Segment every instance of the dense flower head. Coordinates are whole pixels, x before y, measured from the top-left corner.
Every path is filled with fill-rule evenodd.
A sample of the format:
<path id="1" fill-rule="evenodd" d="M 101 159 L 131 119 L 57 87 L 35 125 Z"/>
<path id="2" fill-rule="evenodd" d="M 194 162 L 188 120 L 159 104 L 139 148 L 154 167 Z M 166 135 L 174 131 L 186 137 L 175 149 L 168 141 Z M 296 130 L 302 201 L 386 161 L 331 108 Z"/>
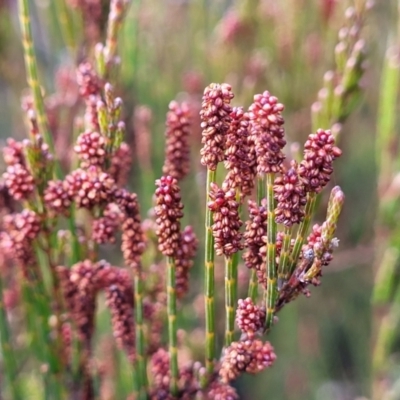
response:
<path id="1" fill-rule="evenodd" d="M 76 72 L 76 76 L 77 82 L 79 86 L 79 92 L 82 97 L 87 98 L 92 95 L 96 96 L 100 94 L 101 90 L 101 81 L 99 77 L 93 67 L 91 63 L 86 61 L 86 62 L 81 63 L 78 67 Z"/>
<path id="2" fill-rule="evenodd" d="M 260 331 L 263 327 L 265 322 L 265 309 L 261 308 L 254 303 L 251 298 L 247 298 L 238 300 L 238 306 L 236 312 L 236 322 L 239 328 L 249 339 L 253 338 L 256 333 Z"/>
<path id="3" fill-rule="evenodd" d="M 3 217 L 3 224 L 4 232 L 0 232 L 0 248 L 2 253 L 17 262 L 22 269 L 23 274 L 27 277 L 30 274 L 28 268 L 36 263 L 34 256 L 33 241 L 38 237 L 41 227 L 40 217 L 33 210 L 24 209 L 21 213 L 8 214 Z"/>
<path id="4" fill-rule="evenodd" d="M 225 383 L 223 383 L 219 381 L 214 381 L 210 386 L 209 390 L 207 394 L 207 399 L 212 400 L 239 400 L 239 396 L 235 388 Z"/>
<path id="5" fill-rule="evenodd" d="M 277 223 L 283 224 L 289 227 L 295 224 L 299 224 L 304 216 L 304 207 L 307 201 L 306 193 L 304 185 L 297 172 L 297 164 L 293 161 L 290 168 L 281 176 L 276 178 L 274 184 L 274 193 L 277 204 L 275 212 L 275 219 Z"/>
<path id="6" fill-rule="evenodd" d="M 92 225 L 92 238 L 95 242 L 100 244 L 109 243 L 114 243 L 116 239 L 115 235 L 118 227 L 122 219 L 122 214 L 118 206 L 114 203 L 109 203 L 106 207 L 103 213 L 103 217 L 97 218 L 93 220 Z"/>
<path id="7" fill-rule="evenodd" d="M 250 195 L 254 186 L 256 171 L 256 158 L 254 153 L 254 146 L 249 140 L 249 126 L 250 126 L 248 114 L 244 112 L 242 107 L 234 107 L 230 115 L 232 120 L 230 124 L 229 129 L 226 135 L 226 142 L 225 159 L 224 163 L 228 173 L 225 179 L 229 187 L 239 189 L 242 197 Z"/>
<path id="8" fill-rule="evenodd" d="M 88 130 L 79 135 L 74 149 L 79 158 L 81 167 L 83 168 L 87 168 L 90 166 L 95 166 L 102 167 L 105 161 L 106 153 L 106 139 L 103 135 L 98 132 Z"/>
<path id="9" fill-rule="evenodd" d="M 164 176 L 160 179 L 156 180 L 156 184 L 157 188 L 155 193 L 156 201 L 155 211 L 157 228 L 156 233 L 158 237 L 158 247 L 161 253 L 167 256 L 176 256 L 180 245 L 180 220 L 183 216 L 180 189 L 177 183 L 177 180 L 169 176 Z"/>
<path id="10" fill-rule="evenodd" d="M 111 319 L 114 337 L 118 346 L 126 352 L 130 362 L 135 361 L 135 331 L 133 309 L 133 297 L 131 292 L 125 290 L 125 288 L 115 284 L 114 284 L 106 289 L 106 303 L 110 310 L 111 314 Z"/>
<path id="11" fill-rule="evenodd" d="M 175 262 L 176 272 L 176 290 L 177 298 L 181 298 L 187 293 L 189 286 L 189 271 L 193 264 L 198 245 L 198 241 L 196 236 L 191 226 L 187 226 L 181 233 L 180 245 L 177 251 Z"/>
<path id="12" fill-rule="evenodd" d="M 261 94 L 255 95 L 253 104 L 249 107 L 250 129 L 250 133 L 251 139 L 254 143 L 257 160 L 257 171 L 259 174 L 268 173 L 276 173 L 281 171 L 281 166 L 285 156 L 282 151 L 286 143 L 284 136 L 284 127 L 283 129 L 284 120 L 281 114 L 284 108 L 275 96 L 270 95 L 267 90 Z"/>
<path id="13" fill-rule="evenodd" d="M 327 184 L 333 171 L 333 161 L 341 155 L 341 150 L 334 145 L 335 141 L 331 131 L 319 129 L 315 134 L 310 134 L 304 146 L 304 158 L 299 167 L 298 172 L 306 188 L 307 192 L 319 193 Z"/>
<path id="14" fill-rule="evenodd" d="M 54 181 L 49 181 L 44 193 L 44 201 L 47 208 L 56 214 L 67 215 L 69 208 L 71 205 L 72 199 L 68 191 L 68 187 L 65 181 L 58 180 Z"/>
<path id="15" fill-rule="evenodd" d="M 18 142 L 11 138 L 7 139 L 7 144 L 8 145 L 3 148 L 3 156 L 5 163 L 9 166 L 11 166 L 17 164 L 25 165 L 25 158 L 23 150 L 24 149 L 23 144 L 22 142 Z"/>
<path id="16" fill-rule="evenodd" d="M 234 96 L 230 85 L 226 84 L 218 84 L 214 83 L 205 88 L 203 96 L 202 108 L 200 112 L 202 133 L 202 142 L 204 146 L 201 150 L 201 163 L 211 170 L 215 170 L 218 163 L 224 161 L 225 141 L 225 135 L 228 130 L 231 119 L 230 115 L 233 110 L 229 103 Z"/>
<path id="17" fill-rule="evenodd" d="M 322 262 L 321 266 L 327 266 L 331 262 L 333 258 L 332 254 L 333 250 L 332 246 L 325 248 L 322 237 L 323 226 L 319 225 L 320 224 L 315 224 L 312 228 L 312 230 L 308 237 L 305 245 L 303 246 L 302 251 L 303 257 L 308 252 L 312 251 L 313 255 L 319 254 L 322 250 L 327 250 L 322 253 L 321 263 Z"/>
<path id="18" fill-rule="evenodd" d="M 213 221 L 212 230 L 215 241 L 215 250 L 217 255 L 224 255 L 228 257 L 243 248 L 243 244 L 241 243 L 242 235 L 240 232 L 240 228 L 242 225 L 239 215 L 239 203 L 235 200 L 236 196 L 236 191 L 224 185 L 220 189 L 216 183 L 211 183 L 209 192 L 210 200 L 208 204 L 209 209 L 213 212 Z"/>
<path id="19" fill-rule="evenodd" d="M 129 171 L 131 167 L 132 161 L 132 153 L 128 143 L 122 142 L 112 155 L 111 160 L 111 164 L 108 172 L 115 181 L 118 186 L 122 186 L 127 183 Z"/>
<path id="20" fill-rule="evenodd" d="M 243 341 L 234 342 L 228 347 L 224 351 L 219 375 L 222 382 L 227 383 L 237 378 L 241 373 L 246 372 L 255 374 L 272 365 L 276 358 L 273 348 L 269 342 L 264 343 L 260 340 L 253 340 L 247 339 Z"/>
<path id="21" fill-rule="evenodd" d="M 267 208 L 266 199 L 263 199 L 259 207 L 253 200 L 248 200 L 249 215 L 249 219 L 246 223 L 244 235 L 245 246 L 246 250 L 243 255 L 243 259 L 247 268 L 256 270 L 258 278 L 260 284 L 265 284 L 266 282 L 265 259 L 260 251 L 265 245 L 264 237 L 267 235 Z"/>
<path id="22" fill-rule="evenodd" d="M 185 103 L 180 104 L 173 100 L 169 105 L 169 111 L 167 114 L 166 124 L 167 128 L 165 134 L 166 138 L 165 153 L 165 159 L 163 169 L 163 174 L 171 176 L 179 181 L 185 177 L 189 172 L 190 168 L 190 149 L 189 145 L 190 125 L 190 111 L 189 106 Z"/>
<path id="23" fill-rule="evenodd" d="M 7 167 L 6 171 L 3 175 L 4 182 L 8 189 L 10 195 L 16 200 L 24 200 L 28 199 L 33 192 L 35 188 L 35 183 L 34 179 L 32 175 L 24 165 L 20 164 L 15 164 Z"/>
<path id="24" fill-rule="evenodd" d="M 69 174 L 65 179 L 67 186 L 68 195 L 75 200 L 77 206 L 90 209 L 97 205 L 107 204 L 113 197 L 116 188 L 114 180 L 106 173 L 93 165 L 86 170 L 78 169 Z"/>

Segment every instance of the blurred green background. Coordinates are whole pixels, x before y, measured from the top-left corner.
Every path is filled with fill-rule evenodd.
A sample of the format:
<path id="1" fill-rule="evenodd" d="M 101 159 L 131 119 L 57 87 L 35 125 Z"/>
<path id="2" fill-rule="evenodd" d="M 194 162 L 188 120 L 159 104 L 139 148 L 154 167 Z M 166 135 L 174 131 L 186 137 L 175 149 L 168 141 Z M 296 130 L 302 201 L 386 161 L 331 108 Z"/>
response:
<path id="1" fill-rule="evenodd" d="M 253 94 L 269 89 L 285 106 L 286 131 L 290 141 L 302 144 L 311 130 L 310 108 L 322 86 L 324 72 L 334 67 L 334 50 L 339 29 L 343 25 L 345 9 L 354 1 L 314 0 L 240 0 L 236 1 L 208 0 L 148 0 L 143 2 L 133 1 L 122 32 L 119 50 L 121 61 L 118 89 L 124 101 L 126 124 L 138 151 L 131 175 L 131 184 L 138 191 L 144 211 L 150 207 L 154 179 L 161 175 L 164 151 L 164 124 L 169 102 L 173 99 L 187 100 L 199 105 L 203 88 L 211 82 L 226 82 L 232 85 L 235 96 L 233 104 L 249 107 Z M 321 288 L 313 288 L 311 299 L 303 297 L 283 310 L 269 338 L 278 356 L 277 362 L 260 377 L 243 377 L 237 386 L 243 399 L 308 400 L 349 400 L 371 396 L 372 311 L 370 299 L 373 282 L 377 172 L 375 164 L 375 143 L 379 88 L 383 60 L 388 44 L 397 34 L 397 1 L 377 0 L 374 8 L 368 14 L 362 36 L 367 43 L 368 65 L 361 83 L 366 96 L 343 126 L 340 139 L 343 155 L 337 162 L 332 182 L 341 186 L 347 197 L 338 230 L 340 246 L 324 275 Z M 16 5 L 15 1 L 0 0 L 0 137 L 2 141 L 7 137 L 23 138 L 25 134 L 20 106 L 21 95 L 27 86 L 25 76 Z M 62 72 L 74 67 L 93 39 L 78 28 L 75 33 L 79 44 L 72 52 L 65 44 L 60 17 L 59 1 L 45 0 L 32 0 L 33 32 L 40 69 L 40 77 L 48 95 L 60 91 Z M 200 205 L 193 184 L 204 185 L 204 170 L 200 167 L 197 152 L 200 146 L 200 128 L 193 135 L 193 175 L 185 181 L 183 189 L 187 220 L 196 225 L 197 234 L 202 232 L 202 213 L 197 209 Z M 151 110 L 150 130 L 140 137 L 138 125 L 141 121 L 135 112 L 145 105 Z M 70 135 L 65 129 L 61 134 Z"/>

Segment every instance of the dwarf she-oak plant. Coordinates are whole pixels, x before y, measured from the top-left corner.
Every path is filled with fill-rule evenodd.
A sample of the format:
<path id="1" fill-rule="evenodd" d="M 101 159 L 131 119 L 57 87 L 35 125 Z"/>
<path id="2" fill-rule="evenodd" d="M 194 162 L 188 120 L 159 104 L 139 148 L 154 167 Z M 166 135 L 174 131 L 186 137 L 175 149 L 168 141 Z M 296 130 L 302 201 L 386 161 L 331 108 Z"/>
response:
<path id="1" fill-rule="evenodd" d="M 129 391 L 134 399 L 239 399 L 232 382 L 245 372 L 255 374 L 271 366 L 277 359 L 273 348 L 264 336 L 273 327 L 276 313 L 301 294 L 309 294 L 309 285 L 319 285 L 323 267 L 329 264 L 338 241 L 334 234 L 345 196 L 338 186 L 331 190 L 325 222 L 310 229 L 316 196 L 328 185 L 333 169 L 333 162 L 341 153 L 328 126 L 323 126 L 307 137 L 302 160 L 287 160 L 284 151 L 286 143 L 283 114 L 284 106 L 268 91 L 257 94 L 246 112 L 243 107 L 232 107 L 233 91 L 229 84 L 210 84 L 204 91 L 200 113 L 202 136 L 201 163 L 207 168 L 204 265 L 204 283 L 195 287 L 203 290 L 205 307 L 204 361 L 196 359 L 182 341 L 182 309 L 189 286 L 189 271 L 193 266 L 199 240 L 191 226 L 182 227 L 184 212 L 180 184 L 190 170 L 189 138 L 192 128 L 192 111 L 186 103 L 171 102 L 167 116 L 166 147 L 163 174 L 155 183 L 154 207 L 142 222 L 138 197 L 125 186 L 132 153 L 124 139 L 123 103 L 111 82 L 118 68 L 117 40 L 127 2 L 111 0 L 105 44 L 96 45 L 94 61 L 89 56 L 77 66 L 73 81 L 77 86 L 82 122 L 72 147 L 74 160 L 62 168 L 54 150 L 39 82 L 30 26 L 28 1 L 19 1 L 28 79 L 32 94 L 23 102 L 29 128 L 28 138 L 22 142 L 9 139 L 3 151 L 6 168 L 0 188 L 4 214 L 0 239 L 2 255 L 11 267 L 1 271 L 0 289 L 8 282 L 22 308 L 0 309 L 1 343 L 9 390 L 16 399 L 24 397 L 19 371 L 18 344 L 12 340 L 11 331 L 21 329 L 23 345 L 27 347 L 34 369 L 40 370 L 45 398 L 98 398 L 107 379 L 107 365 L 99 366 L 96 351 L 96 311 L 103 299 L 111 314 L 111 329 L 117 345 L 126 355 L 126 363 L 131 373 Z M 225 328 L 222 334 L 216 325 L 215 258 L 223 255 L 225 263 Z M 119 243 L 123 260 L 118 267 L 100 258 L 102 245 Z M 238 299 L 240 259 L 250 271 L 249 298 Z M 24 321 L 23 326 L 13 324 L 7 313 Z M 220 336 L 224 338 L 224 348 L 216 348 Z M 113 363 L 112 356 L 103 355 L 106 364 Z M 242 221 L 247 208 L 248 221 Z M 123 370 L 115 372 L 116 380 Z"/>

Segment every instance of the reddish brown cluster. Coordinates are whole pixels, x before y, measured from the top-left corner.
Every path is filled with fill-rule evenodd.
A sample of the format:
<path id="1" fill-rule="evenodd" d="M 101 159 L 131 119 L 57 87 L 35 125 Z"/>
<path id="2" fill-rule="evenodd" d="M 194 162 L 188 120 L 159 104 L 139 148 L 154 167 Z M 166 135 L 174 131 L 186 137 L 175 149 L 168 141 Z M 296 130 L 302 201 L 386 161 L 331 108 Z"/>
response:
<path id="1" fill-rule="evenodd" d="M 321 261 L 322 262 L 321 266 L 327 266 L 331 262 L 333 258 L 332 253 L 333 249 L 331 247 L 326 249 L 322 241 L 322 231 L 323 227 L 319 224 L 315 224 L 312 229 L 312 230 L 307 239 L 307 243 L 303 246 L 302 251 L 303 254 L 308 251 L 312 250 L 314 254 L 320 253 L 322 249 L 327 251 L 324 252 L 322 256 Z"/>
<path id="2" fill-rule="evenodd" d="M 215 250 L 217 255 L 224 255 L 228 257 L 235 253 L 243 248 L 243 244 L 241 243 L 242 235 L 240 232 L 240 228 L 242 225 L 239 215 L 239 203 L 235 200 L 236 196 L 235 190 L 226 188 L 228 187 L 224 183 L 221 189 L 216 183 L 211 183 L 209 195 L 211 200 L 208 203 L 208 207 L 213 213 L 213 222 L 212 229 L 215 242 Z"/>
<path id="3" fill-rule="evenodd" d="M 102 85 L 101 79 L 99 77 L 90 62 L 82 62 L 78 67 L 76 72 L 76 76 L 77 82 L 79 86 L 79 92 L 82 97 L 86 99 L 92 96 L 96 96 L 96 97 L 100 94 Z"/>
<path id="4" fill-rule="evenodd" d="M 170 371 L 169 364 L 170 364 L 168 351 L 160 347 L 152 356 L 150 362 L 150 367 L 153 383 L 154 388 L 150 396 L 151 399 L 167 398 L 169 397 L 163 397 L 169 393 L 170 379 Z M 161 393 L 165 395 L 162 397 L 160 397 Z"/>
<path id="5" fill-rule="evenodd" d="M 131 363 L 135 361 L 135 333 L 134 326 L 133 303 L 133 296 L 131 290 L 126 290 L 126 288 L 117 284 L 115 284 L 106 289 L 106 303 L 109 308 L 111 313 L 113 333 L 115 339 L 118 346 L 126 352 Z"/>
<path id="6" fill-rule="evenodd" d="M 260 251 L 265 245 L 264 237 L 266 237 L 267 231 L 267 208 L 266 199 L 264 199 L 259 207 L 254 201 L 250 200 L 248 201 L 249 211 L 249 219 L 246 223 L 244 238 L 246 250 L 243 255 L 243 259 L 247 268 L 256 270 L 258 278 L 260 284 L 265 285 L 266 283 L 265 259 Z"/>
<path id="7" fill-rule="evenodd" d="M 90 209 L 98 205 L 105 205 L 112 200 L 115 189 L 115 182 L 109 175 L 98 168 L 93 166 L 86 170 L 78 169 L 66 176 L 65 181 L 67 185 L 67 191 L 69 196 L 75 200 L 77 207 L 80 207 Z"/>
<path id="8" fill-rule="evenodd" d="M 25 165 L 25 157 L 23 151 L 23 144 L 20 142 L 18 142 L 11 138 L 7 139 L 7 144 L 8 145 L 3 148 L 3 157 L 6 164 L 10 166 L 11 165 L 20 164 Z"/>
<path id="9" fill-rule="evenodd" d="M 239 400 L 239 396 L 235 389 L 231 386 L 225 383 L 223 383 L 219 381 L 214 381 L 210 386 L 209 390 L 207 394 L 207 399 L 212 400 Z"/>
<path id="10" fill-rule="evenodd" d="M 98 132 L 92 131 L 86 131 L 78 136 L 76 145 L 74 146 L 74 150 L 77 154 L 79 158 L 81 167 L 85 169 L 91 166 L 102 167 L 105 161 L 106 152 L 105 148 L 106 144 L 106 138 Z"/>
<path id="11" fill-rule="evenodd" d="M 226 135 L 226 142 L 225 159 L 224 164 L 228 171 L 225 181 L 230 188 L 238 188 L 242 197 L 250 195 L 254 187 L 254 183 L 256 172 L 256 157 L 253 153 L 254 147 L 249 140 L 249 116 L 244 112 L 242 107 L 234 107 L 230 116 L 232 120 Z"/>
<path id="12" fill-rule="evenodd" d="M 275 211 L 275 219 L 277 223 L 282 224 L 288 227 L 292 226 L 294 224 L 299 224 L 304 216 L 304 207 L 307 201 L 306 191 L 304 185 L 297 172 L 297 163 L 293 161 L 290 168 L 283 175 L 276 178 L 274 184 L 274 193 L 277 204 Z"/>
<path id="13" fill-rule="evenodd" d="M 29 198 L 35 188 L 35 184 L 34 179 L 30 172 L 21 164 L 17 164 L 8 166 L 6 171 L 3 175 L 4 182 L 7 187 L 10 194 L 15 200 L 24 200 Z"/>
<path id="14" fill-rule="evenodd" d="M 262 94 L 255 95 L 253 104 L 249 107 L 249 117 L 251 122 L 250 129 L 251 140 L 254 142 L 257 160 L 257 171 L 259 174 L 268 173 L 276 173 L 281 171 L 281 166 L 285 156 L 282 151 L 286 143 L 284 136 L 284 127 L 283 129 L 284 120 L 281 114 L 284 108 L 275 96 L 271 96 L 269 92 L 267 90 Z"/>
<path id="15" fill-rule="evenodd" d="M 122 219 L 121 211 L 115 203 L 111 203 L 106 206 L 103 213 L 103 217 L 98 218 L 93 220 L 92 227 L 92 238 L 95 242 L 100 244 L 109 243 L 114 243 L 116 239 L 115 235 L 119 225 Z"/>
<path id="16" fill-rule="evenodd" d="M 88 260 L 76 264 L 70 269 L 61 266 L 57 267 L 57 271 L 66 306 L 77 329 L 78 338 L 89 348 L 94 328 L 94 318 L 96 307 L 96 303 L 95 299 L 97 288 L 95 280 L 96 270 L 95 266 Z"/>
<path id="17" fill-rule="evenodd" d="M 155 182 L 157 187 L 155 194 L 156 198 L 156 205 L 155 210 L 157 228 L 156 232 L 158 239 L 158 247 L 161 253 L 167 256 L 171 256 L 176 257 L 180 246 L 180 220 L 183 216 L 180 189 L 177 183 L 177 180 L 169 176 L 164 176 Z"/>
<path id="18" fill-rule="evenodd" d="M 37 214 L 33 211 L 25 209 L 21 213 L 9 214 L 4 216 L 3 221 L 3 225 L 5 232 L 2 232 L 0 239 L 1 247 L 6 254 L 17 261 L 21 266 L 26 267 L 33 263 L 33 256 L 34 258 L 32 243 L 38 236 L 41 226 L 40 220 Z M 24 274 L 28 271 L 24 269 Z"/>
<path id="19" fill-rule="evenodd" d="M 86 107 L 85 110 L 84 119 L 84 123 L 85 127 L 86 127 L 92 131 L 98 132 L 100 131 L 100 127 L 98 117 L 98 107 L 100 100 L 100 96 L 98 95 L 88 95 L 90 96 L 84 98 Z"/>
<path id="20" fill-rule="evenodd" d="M 108 172 L 114 180 L 118 186 L 124 186 L 127 182 L 128 176 L 132 162 L 132 153 L 127 143 L 122 142 L 120 146 L 116 149 L 111 158 L 111 164 Z"/>
<path id="21" fill-rule="evenodd" d="M 193 260 L 195 256 L 197 249 L 198 245 L 198 241 L 194 232 L 191 226 L 186 226 L 181 235 L 180 245 L 177 251 L 175 260 L 176 272 L 176 284 L 175 286 L 177 298 L 181 298 L 187 293 L 189 286 L 189 271 L 193 264 Z"/>
<path id="22" fill-rule="evenodd" d="M 226 84 L 217 84 L 213 83 L 207 87 L 204 92 L 201 112 L 200 113 L 201 118 L 202 138 L 203 147 L 201 150 L 201 163 L 212 171 L 216 170 L 218 163 L 224 160 L 226 133 L 228 131 L 231 120 L 230 116 L 232 109 L 230 102 L 234 96 L 230 85 Z"/>
<path id="23" fill-rule="evenodd" d="M 333 136 L 329 130 L 325 131 L 325 130 L 320 129 L 314 134 L 310 134 L 304 146 L 304 158 L 299 167 L 298 172 L 306 188 L 307 192 L 319 193 L 327 184 L 333 171 L 333 161 L 341 155 L 341 150 L 334 145 L 335 141 Z"/>
<path id="24" fill-rule="evenodd" d="M 250 339 L 263 328 L 265 321 L 265 315 L 266 317 L 265 309 L 261 308 L 253 303 L 252 299 L 248 297 L 247 299 L 238 299 L 238 306 L 236 312 L 236 322 L 240 330 Z"/>
<path id="25" fill-rule="evenodd" d="M 260 340 L 252 340 L 248 339 L 243 341 L 234 342 L 228 347 L 225 350 L 219 374 L 221 381 L 227 383 L 237 378 L 241 373 L 245 372 L 255 374 L 272 365 L 276 358 L 273 348 L 269 342 L 264 343 Z"/>
<path id="26" fill-rule="evenodd" d="M 44 201 L 48 210 L 53 212 L 57 215 L 67 215 L 71 205 L 72 199 L 68 191 L 68 184 L 64 181 L 58 180 L 56 181 L 49 181 L 44 193 Z"/>
<path id="27" fill-rule="evenodd" d="M 140 266 L 140 258 L 144 251 L 145 247 L 143 231 L 141 226 L 141 222 L 139 204 L 136 194 L 130 193 L 124 189 L 123 189 L 116 192 L 115 201 L 119 208 L 125 215 L 122 225 L 122 238 L 121 249 L 123 253 L 124 260 L 126 265 L 137 270 Z"/>
<path id="28" fill-rule="evenodd" d="M 169 105 L 169 110 L 166 122 L 167 129 L 165 133 L 166 138 L 165 153 L 165 159 L 163 169 L 163 174 L 171 176 L 179 181 L 183 179 L 189 172 L 190 168 L 190 150 L 189 146 L 190 124 L 190 111 L 188 105 L 185 103 L 180 104 L 173 100 Z"/>

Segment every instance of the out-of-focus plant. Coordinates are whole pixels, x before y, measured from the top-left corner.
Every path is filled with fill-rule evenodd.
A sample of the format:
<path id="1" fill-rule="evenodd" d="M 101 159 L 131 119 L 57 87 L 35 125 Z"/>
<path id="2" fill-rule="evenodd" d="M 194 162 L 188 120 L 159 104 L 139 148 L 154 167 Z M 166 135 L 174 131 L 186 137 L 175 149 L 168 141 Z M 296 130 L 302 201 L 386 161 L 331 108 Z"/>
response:
<path id="1" fill-rule="evenodd" d="M 376 238 L 375 243 L 377 251 L 377 263 L 373 299 L 375 311 L 375 340 L 373 356 L 373 399 L 396 399 L 400 394 L 400 382 L 398 378 L 399 366 L 395 356 L 398 347 L 400 320 L 400 289 L 398 276 L 399 266 L 400 231 L 397 223 L 399 202 L 398 122 L 400 63 L 400 39 L 399 30 L 389 40 L 381 78 L 377 130 L 376 162 L 379 168 L 378 193 L 379 203 L 377 223 L 375 229 Z M 400 4 L 398 18 L 400 22 Z"/>

